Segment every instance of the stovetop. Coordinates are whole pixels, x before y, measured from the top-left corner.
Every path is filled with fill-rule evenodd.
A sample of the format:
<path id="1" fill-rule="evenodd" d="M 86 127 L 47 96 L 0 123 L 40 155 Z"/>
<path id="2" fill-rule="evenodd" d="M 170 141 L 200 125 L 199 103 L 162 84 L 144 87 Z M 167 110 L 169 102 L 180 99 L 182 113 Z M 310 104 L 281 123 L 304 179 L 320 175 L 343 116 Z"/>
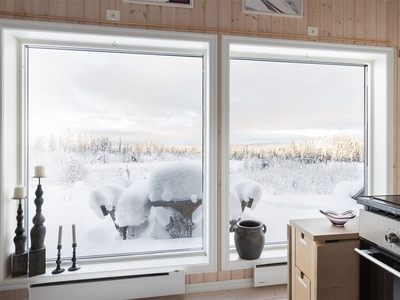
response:
<path id="1" fill-rule="evenodd" d="M 357 203 L 365 205 L 365 210 L 372 211 L 390 216 L 396 218 L 400 218 L 400 195 L 376 195 L 374 196 L 359 196 L 357 199 Z"/>

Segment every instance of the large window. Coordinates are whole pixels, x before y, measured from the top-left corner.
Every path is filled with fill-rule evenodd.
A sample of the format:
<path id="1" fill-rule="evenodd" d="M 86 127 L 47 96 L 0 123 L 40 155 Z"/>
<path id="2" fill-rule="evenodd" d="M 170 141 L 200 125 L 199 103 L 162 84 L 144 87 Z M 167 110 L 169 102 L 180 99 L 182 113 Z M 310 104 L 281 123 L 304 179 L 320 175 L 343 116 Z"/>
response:
<path id="1" fill-rule="evenodd" d="M 382 55 L 388 49 L 313 43 L 239 37 L 222 37 L 222 125 L 222 171 L 222 204 L 225 209 L 221 215 L 222 256 L 222 268 L 226 270 L 251 266 L 246 261 L 239 259 L 235 250 L 233 225 L 240 219 L 251 219 L 260 221 L 267 226 L 265 247 L 259 262 L 266 263 L 286 262 L 286 251 L 287 225 L 290 219 L 314 218 L 323 217 L 319 210 L 331 210 L 342 212 L 351 209 L 357 213 L 361 207 L 356 201 L 358 194 L 388 193 L 392 191 L 391 163 L 392 159 L 392 93 L 392 78 L 387 77 L 390 66 L 388 56 Z"/>
<path id="2" fill-rule="evenodd" d="M 81 257 L 102 256 L 196 250 L 204 250 L 202 215 L 203 211 L 202 202 L 210 201 L 207 196 L 203 198 L 203 113 L 204 55 L 192 55 L 91 49 L 32 46 L 27 45 L 27 93 L 29 145 L 29 178 L 36 165 L 46 166 L 47 177 L 42 181 L 46 202 L 43 208 L 47 227 L 47 245 L 56 245 L 59 224 L 67 231 L 75 223 L 79 234 L 79 253 Z M 56 247 L 48 249 L 47 259 L 56 258 Z M 64 244 L 71 245 L 71 234 L 64 234 Z M 29 180 L 31 190 L 36 189 L 37 179 Z M 29 211 L 32 216 L 36 207 L 29 201 Z"/>
<path id="3" fill-rule="evenodd" d="M 239 57 L 231 57 L 230 64 L 230 194 L 229 205 L 231 226 L 241 219 L 253 219 L 261 221 L 267 226 L 266 244 L 285 243 L 287 235 L 285 226 L 291 219 L 302 218 L 321 217 L 319 210 L 330 210 L 341 212 L 352 209 L 357 212 L 361 206 L 357 204 L 355 197 L 364 191 L 364 180 L 365 94 L 365 65 L 360 65 L 274 60 Z"/>
<path id="4" fill-rule="evenodd" d="M 216 269 L 216 238 L 214 232 L 216 225 L 216 141 L 216 38 L 212 35 L 199 35 L 164 32 L 62 25 L 48 25 L 19 22 L 19 29 L 3 30 L 3 41 L 7 50 L 3 52 L 3 98 L 3 109 L 8 112 L 2 115 L 2 154 L 3 174 L 7 169 L 8 177 L 2 177 L 2 193 L 9 200 L 14 187 L 21 184 L 28 188 L 28 197 L 25 202 L 24 219 L 29 248 L 29 231 L 36 208 L 33 202 L 38 181 L 34 176 L 34 167 L 40 165 L 46 168 L 46 177 L 41 179 L 44 202 L 42 209 L 47 231 L 45 241 L 49 272 L 53 269 L 56 256 L 59 225 L 63 226 L 62 242 L 64 259 L 68 260 L 72 238 L 72 225 L 75 224 L 78 245 L 77 254 L 84 273 L 107 271 L 109 276 L 118 276 L 132 270 L 165 268 L 201 272 L 211 271 Z M 1 280 L 9 274 L 9 265 L 4 258 L 14 252 L 14 237 L 16 209 L 15 201 L 7 200 L 0 207 L 3 222 L 1 240 Z"/>

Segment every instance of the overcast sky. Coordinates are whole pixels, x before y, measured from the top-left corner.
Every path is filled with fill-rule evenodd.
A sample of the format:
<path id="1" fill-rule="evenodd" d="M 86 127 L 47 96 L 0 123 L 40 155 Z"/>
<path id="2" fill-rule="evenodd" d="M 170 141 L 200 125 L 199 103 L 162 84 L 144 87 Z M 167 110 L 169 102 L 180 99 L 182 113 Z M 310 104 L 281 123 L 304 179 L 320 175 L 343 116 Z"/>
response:
<path id="1" fill-rule="evenodd" d="M 202 59 L 198 58 L 169 57 L 165 56 L 100 53 L 95 54 L 81 51 L 55 51 L 30 49 L 30 113 L 31 135 L 53 133 L 58 135 L 67 129 L 76 134 L 93 132 L 95 136 L 103 135 L 109 137 L 115 146 L 121 135 L 123 143 L 131 144 L 139 141 L 150 140 L 171 145 L 199 145 L 201 141 L 202 103 Z"/>
<path id="2" fill-rule="evenodd" d="M 109 137 L 115 147 L 121 136 L 123 144 L 133 144 L 138 141 L 151 140 L 168 145 L 200 145 L 202 120 L 202 62 L 200 58 L 165 57 L 149 55 L 115 54 L 101 52 L 96 54 L 80 51 L 71 51 L 31 49 L 29 55 L 29 89 L 30 137 L 53 134 L 59 136 L 68 129 L 75 135 L 93 132 L 95 137 L 102 135 Z M 305 138 L 331 136 L 343 129 L 357 139 L 363 139 L 363 67 L 357 67 L 265 62 L 233 61 L 231 67 L 231 105 L 230 109 L 231 127 L 231 143 L 285 143 Z"/>
<path id="3" fill-rule="evenodd" d="M 231 64 L 231 84 L 230 88 L 231 102 L 230 112 L 231 128 L 231 143 L 264 143 L 281 142 L 288 143 L 305 139 L 316 139 L 326 137 L 331 137 L 341 131 L 346 131 L 353 139 L 363 140 L 364 96 L 364 68 L 359 66 L 352 66 L 290 63 L 258 61 L 233 60 Z"/>

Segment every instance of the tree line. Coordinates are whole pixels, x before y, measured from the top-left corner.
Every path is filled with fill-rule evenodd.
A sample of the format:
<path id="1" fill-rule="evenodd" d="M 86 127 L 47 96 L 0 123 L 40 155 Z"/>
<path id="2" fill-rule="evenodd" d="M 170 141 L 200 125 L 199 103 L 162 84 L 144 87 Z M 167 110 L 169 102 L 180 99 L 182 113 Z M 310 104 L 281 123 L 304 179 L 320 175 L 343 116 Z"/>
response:
<path id="1" fill-rule="evenodd" d="M 30 151 L 37 152 L 61 152 L 81 155 L 86 158 L 89 158 L 92 163 L 96 161 L 101 163 L 105 163 L 117 160 L 124 163 L 133 162 L 139 162 L 142 157 L 147 156 L 161 157 L 171 155 L 175 155 L 179 156 L 186 155 L 201 156 L 202 150 L 200 146 L 166 146 L 162 143 L 150 140 L 139 141 L 132 145 L 126 144 L 122 144 L 120 139 L 119 144 L 114 146 L 109 137 L 103 135 L 95 137 L 93 133 L 73 134 L 70 130 L 66 130 L 65 132 L 57 137 L 53 133 L 47 136 L 43 135 L 37 138 L 30 146 Z"/>
<path id="2" fill-rule="evenodd" d="M 67 130 L 57 138 L 54 134 L 37 138 L 31 146 L 31 151 L 52 152 L 58 151 L 79 154 L 85 157 L 90 157 L 92 163 L 95 161 L 102 163 L 118 160 L 125 163 L 130 162 L 138 162 L 145 156 L 151 156 L 160 158 L 171 155 L 176 156 L 201 156 L 202 152 L 201 146 L 184 147 L 176 146 L 166 146 L 162 143 L 151 140 L 139 141 L 132 145 L 125 144 L 113 145 L 109 137 L 103 135 L 96 137 L 91 133 L 78 134 L 76 135 Z M 262 161 L 262 164 L 267 164 L 271 159 L 278 160 L 295 160 L 304 164 L 335 162 L 364 162 L 364 143 L 362 142 L 353 140 L 347 133 L 342 132 L 330 139 L 326 137 L 320 141 L 306 140 L 296 143 L 266 146 L 236 145 L 231 145 L 230 150 L 230 159 L 241 161 L 248 159 L 257 159 Z"/>
<path id="3" fill-rule="evenodd" d="M 326 137 L 320 141 L 308 140 L 304 140 L 298 143 L 295 143 L 270 146 L 260 146 L 238 145 L 232 146 L 230 150 L 231 159 L 237 160 L 254 159 L 256 158 L 261 160 L 265 163 L 272 159 L 291 160 L 295 160 L 306 164 L 326 162 L 364 162 L 364 143 L 362 142 L 353 140 L 347 133 L 341 133 L 330 139 L 326 138 Z"/>

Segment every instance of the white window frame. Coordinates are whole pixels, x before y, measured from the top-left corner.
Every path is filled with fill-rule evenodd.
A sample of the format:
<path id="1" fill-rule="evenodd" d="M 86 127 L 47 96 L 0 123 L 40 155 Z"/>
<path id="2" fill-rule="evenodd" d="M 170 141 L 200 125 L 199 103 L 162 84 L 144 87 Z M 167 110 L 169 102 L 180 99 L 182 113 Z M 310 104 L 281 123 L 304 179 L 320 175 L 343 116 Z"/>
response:
<path id="1" fill-rule="evenodd" d="M 264 250 L 259 259 L 251 261 L 242 260 L 238 256 L 235 249 L 230 249 L 229 218 L 229 91 L 230 57 L 235 56 L 303 61 L 313 61 L 363 64 L 368 65 L 367 109 L 368 119 L 366 142 L 367 140 L 367 194 L 380 194 L 393 193 L 393 130 L 394 64 L 394 49 L 387 47 L 365 46 L 301 41 L 295 41 L 250 37 L 222 36 L 221 43 L 221 96 L 222 100 L 221 113 L 221 154 L 221 208 L 221 270 L 230 270 L 251 268 L 256 264 L 269 264 L 287 262 L 287 248 L 286 244 L 270 246 L 265 246 Z"/>
<path id="2" fill-rule="evenodd" d="M 203 141 L 204 153 L 204 196 L 210 199 L 204 205 L 203 223 L 204 241 L 204 250 L 199 252 L 162 254 L 149 257 L 128 257 L 80 262 L 81 270 L 75 274 L 63 274 L 63 280 L 75 280 L 91 278 L 131 275 L 137 272 L 181 269 L 188 273 L 216 272 L 217 268 L 217 236 L 215 231 L 217 226 L 217 153 L 217 35 L 185 33 L 82 25 L 9 20 L 0 20 L 1 61 L 1 82 L 0 163 L 1 167 L 0 190 L 0 290 L 26 288 L 30 282 L 40 283 L 56 279 L 50 274 L 54 267 L 54 262 L 47 265 L 46 274 L 29 278 L 24 277 L 10 278 L 11 266 L 11 254 L 15 251 L 13 241 L 16 224 L 16 202 L 11 200 L 14 187 L 24 183 L 25 173 L 24 159 L 26 148 L 23 132 L 25 125 L 25 115 L 23 101 L 25 91 L 21 89 L 24 71 L 23 44 L 79 45 L 109 48 L 119 48 L 140 50 L 147 49 L 189 54 L 204 55 L 205 67 L 205 78 L 203 90 L 205 102 L 203 107 L 204 113 Z M 43 208 L 45 216 L 45 203 Z"/>

